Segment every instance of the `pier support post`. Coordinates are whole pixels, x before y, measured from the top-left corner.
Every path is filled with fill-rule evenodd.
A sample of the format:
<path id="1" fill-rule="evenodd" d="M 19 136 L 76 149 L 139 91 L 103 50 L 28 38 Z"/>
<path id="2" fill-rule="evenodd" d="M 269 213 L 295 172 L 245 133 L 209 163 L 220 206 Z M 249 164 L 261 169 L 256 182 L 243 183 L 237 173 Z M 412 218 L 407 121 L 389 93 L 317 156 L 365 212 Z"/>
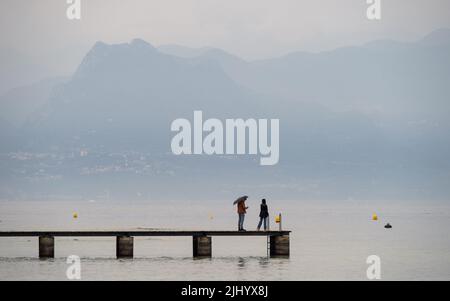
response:
<path id="1" fill-rule="evenodd" d="M 211 257 L 212 255 L 212 238 L 209 236 L 193 236 L 193 257 L 196 258 L 207 257 Z"/>
<path id="2" fill-rule="evenodd" d="M 39 258 L 54 258 L 54 237 L 50 236 L 39 236 Z"/>
<path id="3" fill-rule="evenodd" d="M 271 236 L 270 237 L 270 257 L 289 257 L 290 253 L 290 240 L 289 235 L 273 235 Z"/>
<path id="4" fill-rule="evenodd" d="M 116 239 L 116 257 L 119 258 L 133 258 L 133 244 L 134 238 L 129 236 L 117 236 Z"/>

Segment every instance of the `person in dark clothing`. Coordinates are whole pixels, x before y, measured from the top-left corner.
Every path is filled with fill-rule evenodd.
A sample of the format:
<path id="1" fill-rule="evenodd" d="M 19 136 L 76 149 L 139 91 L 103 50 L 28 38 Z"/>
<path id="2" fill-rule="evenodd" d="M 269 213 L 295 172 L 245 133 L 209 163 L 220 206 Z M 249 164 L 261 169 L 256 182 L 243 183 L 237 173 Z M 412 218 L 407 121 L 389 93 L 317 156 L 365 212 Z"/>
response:
<path id="1" fill-rule="evenodd" d="M 259 231 L 262 225 L 263 223 L 264 225 L 264 230 L 267 230 L 268 226 L 268 222 L 269 216 L 268 207 L 265 199 L 262 199 L 262 202 L 260 206 L 260 213 L 259 215 L 260 219 L 257 229 Z"/>

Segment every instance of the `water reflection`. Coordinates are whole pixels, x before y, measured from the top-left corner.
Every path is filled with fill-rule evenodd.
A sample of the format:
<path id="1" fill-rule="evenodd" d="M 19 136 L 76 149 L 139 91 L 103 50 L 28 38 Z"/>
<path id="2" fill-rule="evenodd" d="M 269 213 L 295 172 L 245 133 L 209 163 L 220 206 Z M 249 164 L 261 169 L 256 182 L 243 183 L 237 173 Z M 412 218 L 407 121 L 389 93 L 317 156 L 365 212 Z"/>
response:
<path id="1" fill-rule="evenodd" d="M 237 265 L 239 269 L 244 269 L 246 265 L 246 258 L 240 257 L 238 259 L 238 265 Z"/>
<path id="2" fill-rule="evenodd" d="M 259 260 L 259 266 L 262 268 L 268 268 L 269 266 L 269 258 L 267 257 L 260 257 Z"/>

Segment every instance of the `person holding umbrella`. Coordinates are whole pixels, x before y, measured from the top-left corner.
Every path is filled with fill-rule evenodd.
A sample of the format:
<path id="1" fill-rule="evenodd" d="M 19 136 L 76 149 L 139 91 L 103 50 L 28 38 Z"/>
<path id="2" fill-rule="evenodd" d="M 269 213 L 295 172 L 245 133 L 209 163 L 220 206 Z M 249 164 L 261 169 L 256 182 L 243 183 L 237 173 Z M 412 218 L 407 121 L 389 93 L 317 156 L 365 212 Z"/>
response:
<path id="1" fill-rule="evenodd" d="M 247 200 L 248 196 L 243 196 L 239 198 L 232 204 L 237 204 L 238 222 L 238 231 L 246 231 L 243 226 L 244 226 L 244 221 L 247 207 L 246 208 L 245 201 Z"/>

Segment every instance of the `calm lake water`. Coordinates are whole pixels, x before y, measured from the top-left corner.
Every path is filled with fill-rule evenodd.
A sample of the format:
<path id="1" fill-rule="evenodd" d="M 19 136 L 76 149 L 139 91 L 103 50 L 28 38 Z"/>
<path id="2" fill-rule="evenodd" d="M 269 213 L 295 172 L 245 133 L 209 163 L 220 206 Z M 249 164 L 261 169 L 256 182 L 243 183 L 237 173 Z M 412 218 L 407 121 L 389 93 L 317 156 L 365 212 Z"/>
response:
<path id="1" fill-rule="evenodd" d="M 383 280 L 450 280 L 450 206 L 446 204 L 350 201 L 341 202 L 269 201 L 272 228 L 278 227 L 274 222 L 275 213 L 283 212 L 283 229 L 292 230 L 290 259 L 267 259 L 266 237 L 213 237 L 213 257 L 209 259 L 192 259 L 192 237 L 158 237 L 154 238 L 136 237 L 134 247 L 135 258 L 131 260 L 115 260 L 115 238 L 55 238 L 55 259 L 39 261 L 37 238 L 0 238 L 0 280 L 66 280 L 66 257 L 73 254 L 81 257 L 81 280 L 366 280 L 367 260 L 368 255 L 378 255 L 381 259 L 381 276 Z M 0 230 L 93 230 L 136 229 L 147 228 L 195 230 L 235 230 L 237 222 L 237 215 L 230 201 L 192 202 L 113 202 L 91 200 L 75 202 L 0 202 Z M 247 203 L 250 207 L 245 223 L 246 229 L 255 229 L 258 221 L 259 200 L 251 200 Z M 370 220 L 373 213 L 378 214 L 379 221 Z M 382 227 L 388 222 L 392 224 L 392 230 Z M 73 218 L 74 211 L 78 213 L 78 219 Z"/>

